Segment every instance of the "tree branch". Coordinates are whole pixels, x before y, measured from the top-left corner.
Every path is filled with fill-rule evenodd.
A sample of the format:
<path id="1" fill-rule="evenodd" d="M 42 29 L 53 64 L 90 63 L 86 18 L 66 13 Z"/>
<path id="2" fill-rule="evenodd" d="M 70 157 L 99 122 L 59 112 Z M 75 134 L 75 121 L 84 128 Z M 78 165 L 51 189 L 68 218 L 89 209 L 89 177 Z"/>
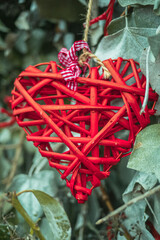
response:
<path id="1" fill-rule="evenodd" d="M 125 209 L 133 204 L 137 203 L 139 201 L 151 196 L 152 195 L 159 191 L 160 191 L 160 185 L 159 185 L 154 188 L 139 196 L 132 199 L 123 205 L 112 212 L 110 213 L 106 216 L 98 220 L 96 223 L 98 225 L 108 220 L 121 212 L 125 210 Z"/>

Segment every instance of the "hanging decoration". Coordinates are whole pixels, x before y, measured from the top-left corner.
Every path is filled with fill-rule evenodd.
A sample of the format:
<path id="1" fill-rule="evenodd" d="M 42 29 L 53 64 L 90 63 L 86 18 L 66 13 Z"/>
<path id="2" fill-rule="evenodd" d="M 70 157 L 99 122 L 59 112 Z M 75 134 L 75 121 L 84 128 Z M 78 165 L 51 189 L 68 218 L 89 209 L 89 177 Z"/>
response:
<path id="1" fill-rule="evenodd" d="M 13 113 L 16 118 L 18 125 L 22 127 L 26 133 L 28 141 L 33 141 L 34 145 L 38 148 L 42 156 L 47 157 L 51 167 L 56 168 L 66 182 L 72 193 L 79 203 L 84 203 L 94 188 L 100 185 L 100 181 L 108 177 L 110 172 L 111 167 L 119 162 L 120 158 L 129 154 L 134 142 L 136 134 L 150 123 L 150 118 L 155 112 L 154 108 L 157 96 L 150 87 L 149 94 L 149 99 L 150 107 L 145 107 L 145 113 L 140 114 L 140 110 L 144 97 L 146 80 L 140 69 L 138 64 L 133 59 L 125 60 L 119 58 L 115 60 L 108 59 L 103 62 L 108 69 L 111 75 L 110 79 L 104 79 L 104 72 L 100 67 L 94 67 L 89 69 L 89 77 L 77 77 L 77 92 L 68 88 L 61 72 L 65 71 L 54 62 L 44 63 L 34 66 L 30 66 L 18 76 L 14 83 L 15 87 L 12 93 L 12 103 Z M 56 147 L 56 143 L 62 143 L 66 146 L 64 152 L 60 153 L 55 152 Z M 119 138 L 119 133 L 126 132 L 126 139 Z"/>
<path id="2" fill-rule="evenodd" d="M 155 112 L 154 108 L 158 95 L 149 87 L 148 101 L 149 105 L 145 107 L 145 112 L 139 113 L 144 100 L 146 83 L 146 77 L 142 74 L 138 63 L 131 59 L 128 60 L 120 58 L 114 60 L 108 59 L 102 62 L 90 51 L 87 40 L 91 11 L 93 0 L 89 0 L 88 10 L 85 27 L 84 40 L 75 42 L 69 51 L 63 48 L 58 55 L 59 60 L 62 66 L 53 61 L 32 66 L 27 67 L 16 79 L 12 93 L 12 104 L 13 114 L 16 118 L 18 125 L 23 128 L 27 135 L 27 140 L 32 141 L 38 149 L 42 156 L 47 157 L 50 166 L 56 169 L 60 174 L 62 179 L 66 180 L 66 184 L 70 189 L 73 196 L 77 199 L 78 203 L 84 203 L 88 198 L 94 188 L 100 185 L 101 180 L 109 176 L 111 167 L 119 162 L 121 158 L 131 153 L 131 149 L 134 143 L 137 133 L 150 123 L 150 118 Z M 92 67 L 88 64 L 89 58 L 93 58 L 101 65 L 97 67 Z M 64 143 L 64 151 L 56 153 L 57 143 Z M 83 51 L 80 57 L 77 56 L 79 51 Z"/>

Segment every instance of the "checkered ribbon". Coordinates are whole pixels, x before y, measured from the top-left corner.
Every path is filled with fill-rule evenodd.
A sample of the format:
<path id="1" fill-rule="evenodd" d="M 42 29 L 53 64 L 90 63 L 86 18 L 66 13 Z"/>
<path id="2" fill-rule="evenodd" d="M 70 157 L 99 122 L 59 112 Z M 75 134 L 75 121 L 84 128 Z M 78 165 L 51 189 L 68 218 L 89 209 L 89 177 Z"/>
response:
<path id="1" fill-rule="evenodd" d="M 81 50 L 84 48 L 90 51 L 88 44 L 84 41 L 82 40 L 74 42 L 74 43 L 70 49 L 70 50 L 65 49 L 67 48 L 62 48 L 58 55 L 59 62 L 65 67 L 66 67 L 64 70 L 60 71 L 64 79 L 67 83 L 67 87 L 72 90 L 76 91 L 77 89 L 77 85 L 78 85 L 76 80 L 82 72 L 83 69 L 83 73 L 85 73 L 86 69 L 86 66 L 82 67 L 82 70 L 81 70 L 80 66 L 78 62 L 78 57 L 76 54 L 76 52 Z M 89 60 L 90 59 L 87 59 L 87 63 Z"/>

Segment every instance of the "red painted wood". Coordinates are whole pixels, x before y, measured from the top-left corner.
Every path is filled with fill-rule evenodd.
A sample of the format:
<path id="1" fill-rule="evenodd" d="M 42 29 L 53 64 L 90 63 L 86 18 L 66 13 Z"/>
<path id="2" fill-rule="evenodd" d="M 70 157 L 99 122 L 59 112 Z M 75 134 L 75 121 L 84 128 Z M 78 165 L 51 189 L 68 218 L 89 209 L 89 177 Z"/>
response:
<path id="1" fill-rule="evenodd" d="M 30 66 L 17 77 L 14 84 L 15 86 L 12 92 L 12 108 L 18 124 L 23 128 L 27 135 L 27 140 L 32 141 L 39 150 L 42 156 L 47 157 L 50 166 L 56 169 L 60 174 L 62 179 L 65 179 L 67 185 L 70 189 L 73 196 L 77 199 L 79 203 L 84 203 L 94 188 L 100 185 L 100 181 L 108 177 L 110 173 L 110 168 L 119 162 L 121 158 L 129 154 L 133 145 L 138 132 L 150 123 L 150 116 L 155 113 L 154 107 L 158 97 L 156 93 L 150 88 L 149 93 L 149 107 L 146 107 L 144 114 L 140 115 L 140 110 L 145 94 L 145 77 L 140 71 L 139 64 L 132 59 L 126 60 L 119 58 L 115 60 L 108 59 L 104 61 L 105 66 L 108 68 L 112 76 L 110 80 L 105 78 L 99 67 L 90 68 L 89 76 L 77 78 L 78 85 L 77 92 L 67 88 L 66 83 L 59 72 L 61 69 L 55 62 L 43 63 L 34 66 Z M 64 143 L 68 148 L 66 151 L 57 153 L 55 143 Z M 119 139 L 118 133 L 123 131 L 128 134 L 127 139 Z M 129 83 L 131 77 L 133 82 Z"/>

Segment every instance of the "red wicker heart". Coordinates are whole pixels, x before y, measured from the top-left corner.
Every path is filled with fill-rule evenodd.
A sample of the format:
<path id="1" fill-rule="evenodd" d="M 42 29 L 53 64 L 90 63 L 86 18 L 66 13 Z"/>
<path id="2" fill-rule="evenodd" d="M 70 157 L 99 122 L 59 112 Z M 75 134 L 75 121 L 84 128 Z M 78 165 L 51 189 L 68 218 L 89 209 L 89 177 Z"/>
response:
<path id="1" fill-rule="evenodd" d="M 33 141 L 34 145 L 37 146 L 42 156 L 47 157 L 50 165 L 58 170 L 63 180 L 64 178 L 74 197 L 81 203 L 85 202 L 91 193 L 93 188 L 100 185 L 100 180 L 109 176 L 109 169 L 119 161 L 121 157 L 129 153 L 135 139 L 136 134 L 150 122 L 150 116 L 155 113 L 154 107 L 158 95 L 149 89 L 149 101 L 150 107 L 146 107 L 145 112 L 140 115 L 140 110 L 144 97 L 146 80 L 140 69 L 138 64 L 131 59 L 126 61 L 119 57 L 117 60 L 107 60 L 103 62 L 110 72 L 112 76 L 110 80 L 106 80 L 98 67 L 92 68 L 88 77 L 80 77 L 77 79 L 78 83 L 78 90 L 75 92 L 67 88 L 62 76 L 59 72 L 59 66 L 54 62 L 44 63 L 34 66 L 29 66 L 26 70 L 21 73 L 15 81 L 15 87 L 13 91 L 12 104 L 13 112 L 16 117 L 18 124 L 26 131 L 28 141 Z M 62 153 L 55 152 L 55 145 L 52 143 L 63 143 L 69 148 Z M 124 131 L 128 134 L 126 139 L 120 139 L 118 134 Z M 44 72 L 39 69 L 40 66 L 45 68 Z"/>

